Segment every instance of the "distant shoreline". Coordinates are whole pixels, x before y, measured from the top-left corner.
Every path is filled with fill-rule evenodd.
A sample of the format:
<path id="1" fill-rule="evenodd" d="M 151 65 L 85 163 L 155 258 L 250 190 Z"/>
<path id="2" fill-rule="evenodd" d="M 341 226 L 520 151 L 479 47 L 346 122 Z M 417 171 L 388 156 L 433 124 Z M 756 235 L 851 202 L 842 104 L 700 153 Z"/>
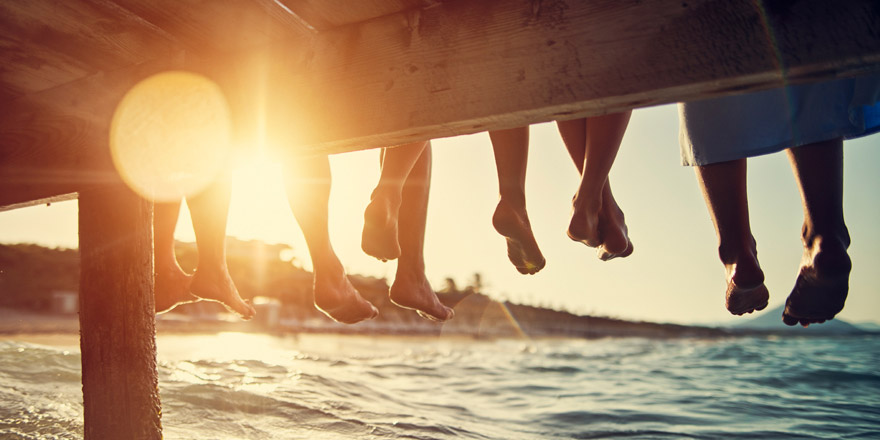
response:
<path id="1" fill-rule="evenodd" d="M 506 328 L 489 331 L 451 325 L 446 326 L 430 323 L 402 327 L 388 328 L 367 323 L 350 326 L 335 323 L 328 320 L 270 327 L 255 321 L 208 319 L 189 319 L 183 315 L 167 314 L 158 317 L 156 323 L 157 335 L 180 335 L 213 334 L 224 332 L 256 333 L 274 335 L 325 334 L 390 337 L 440 338 L 464 338 L 476 340 L 509 339 L 593 339 L 609 337 L 635 337 L 660 339 L 679 338 L 772 337 L 801 337 L 832 336 L 824 333 L 798 333 L 790 331 L 720 328 L 612 320 L 604 326 L 593 325 L 591 329 L 567 329 L 559 332 L 545 331 L 531 331 L 521 328 L 512 331 Z M 0 308 L 0 340 L 46 340 L 71 338 L 76 343 L 66 343 L 60 345 L 79 345 L 79 320 L 76 314 L 51 314 L 4 308 Z M 880 333 L 865 331 L 848 335 L 832 335 L 837 336 L 861 336 Z M 605 318 L 591 318 L 595 320 L 608 320 Z"/>

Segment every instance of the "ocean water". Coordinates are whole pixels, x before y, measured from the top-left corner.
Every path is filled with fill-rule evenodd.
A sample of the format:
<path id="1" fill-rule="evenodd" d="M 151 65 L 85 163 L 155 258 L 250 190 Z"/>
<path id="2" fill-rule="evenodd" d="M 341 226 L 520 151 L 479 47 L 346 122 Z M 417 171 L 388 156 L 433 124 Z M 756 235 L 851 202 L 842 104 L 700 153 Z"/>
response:
<path id="1" fill-rule="evenodd" d="M 165 439 L 447 439 L 670 438 L 722 439 L 880 438 L 880 337 L 669 339 L 610 338 L 594 340 L 475 340 L 463 338 L 418 338 L 309 335 L 281 337 L 255 334 L 230 333 L 215 335 L 170 335 L 158 337 L 160 386 Z M 71 337 L 66 344 L 47 345 L 12 340 L 0 341 L 0 439 L 57 439 L 82 438 L 82 413 L 79 352 Z"/>

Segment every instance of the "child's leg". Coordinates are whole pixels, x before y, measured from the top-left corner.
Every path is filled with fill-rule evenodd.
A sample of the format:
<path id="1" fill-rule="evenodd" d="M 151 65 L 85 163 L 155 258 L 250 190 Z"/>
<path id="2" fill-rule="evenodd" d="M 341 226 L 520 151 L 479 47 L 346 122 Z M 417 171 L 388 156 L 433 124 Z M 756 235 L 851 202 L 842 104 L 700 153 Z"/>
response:
<path id="1" fill-rule="evenodd" d="M 582 242 L 591 247 L 599 247 L 599 257 L 604 260 L 631 255 L 633 249 L 622 212 L 614 199 L 608 180 L 608 174 L 615 159 L 632 111 L 625 112 L 586 119 L 558 122 L 559 129 L 568 151 L 581 175 L 580 185 L 573 200 L 573 212 L 568 234 L 571 239 Z"/>
<path id="2" fill-rule="evenodd" d="M 493 226 L 506 240 L 509 259 L 521 274 L 535 274 L 545 266 L 545 260 L 537 244 L 531 228 L 526 208 L 524 188 L 528 156 L 529 126 L 489 132 L 493 148 L 498 176 L 500 198 L 493 216 Z"/>
<path id="3" fill-rule="evenodd" d="M 229 176 L 222 176 L 213 184 L 197 196 L 186 198 L 190 210 L 199 253 L 199 262 L 190 287 L 192 293 L 200 298 L 218 302 L 244 319 L 252 319 L 255 309 L 241 298 L 228 272 L 226 263 L 225 242 L 227 216 L 231 193 Z"/>
<path id="4" fill-rule="evenodd" d="M 847 249 L 850 243 L 850 237 L 843 217 L 843 160 L 842 139 L 837 139 L 788 149 L 788 155 L 801 192 L 804 211 L 804 223 L 802 231 L 804 254 L 796 284 L 786 302 L 783 320 L 787 325 L 818 323 L 831 319 L 842 310 L 848 293 L 848 285 L 851 262 Z"/>
<path id="5" fill-rule="evenodd" d="M 154 269 L 156 276 L 154 289 L 155 295 L 155 307 L 156 313 L 163 313 L 169 311 L 180 304 L 197 301 L 199 299 L 190 293 L 190 287 L 191 277 L 180 268 L 175 255 L 174 246 L 174 233 L 179 214 L 180 202 L 174 203 L 154 203 Z"/>
<path id="6" fill-rule="evenodd" d="M 398 217 L 402 199 L 403 188 L 408 175 L 426 147 L 427 142 L 416 142 L 399 146 L 383 148 L 380 157 L 381 174 L 380 179 L 371 196 L 371 200 L 365 211 L 364 217 L 365 221 L 362 236 L 362 248 L 366 254 L 384 261 L 396 259 L 400 256 L 401 250 L 398 241 Z"/>
<path id="7" fill-rule="evenodd" d="M 747 161 L 743 159 L 696 167 L 697 179 L 700 185 L 719 240 L 719 256 L 725 267 L 727 280 L 726 307 L 733 314 L 738 315 L 764 309 L 767 305 L 770 296 L 764 284 L 764 276 L 757 259 L 756 243 L 750 229 L 747 194 L 746 177 Z"/>
<path id="8" fill-rule="evenodd" d="M 390 299 L 396 304 L 402 307 L 416 310 L 423 317 L 437 321 L 445 321 L 452 318 L 454 314 L 453 310 L 443 305 L 434 292 L 426 278 L 423 252 L 431 174 L 431 146 L 427 143 L 405 180 L 402 190 L 399 213 L 399 228 L 398 237 L 401 250 L 395 279 L 390 290 Z M 394 153 L 394 148 L 386 151 L 385 161 L 389 160 Z"/>
<path id="9" fill-rule="evenodd" d="M 362 298 L 349 281 L 342 265 L 331 246 L 328 228 L 328 206 L 331 184 L 331 177 L 328 158 L 324 156 L 310 157 L 292 157 L 282 153 L 284 160 L 284 178 L 291 209 L 303 232 L 313 264 L 314 276 L 314 294 L 316 307 L 334 320 L 349 324 L 376 317 L 379 312 L 369 302 Z"/>

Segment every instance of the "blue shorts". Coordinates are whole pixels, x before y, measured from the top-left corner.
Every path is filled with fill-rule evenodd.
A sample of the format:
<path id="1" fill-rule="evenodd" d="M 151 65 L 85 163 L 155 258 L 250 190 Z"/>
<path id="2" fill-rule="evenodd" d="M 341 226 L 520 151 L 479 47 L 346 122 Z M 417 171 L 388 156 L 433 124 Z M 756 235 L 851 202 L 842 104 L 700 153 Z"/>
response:
<path id="1" fill-rule="evenodd" d="M 850 139 L 871 134 L 880 130 L 880 76 L 869 76 L 785 87 L 763 91 L 683 103 L 679 105 L 681 157 L 684 165 L 698 166 L 767 154 L 802 145 L 838 138 Z"/>

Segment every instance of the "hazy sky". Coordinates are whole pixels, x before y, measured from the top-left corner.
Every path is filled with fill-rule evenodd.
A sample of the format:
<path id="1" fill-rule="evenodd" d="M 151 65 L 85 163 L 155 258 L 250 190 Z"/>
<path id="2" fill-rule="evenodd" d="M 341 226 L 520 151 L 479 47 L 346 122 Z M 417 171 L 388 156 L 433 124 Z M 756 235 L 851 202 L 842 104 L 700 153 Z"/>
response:
<path id="1" fill-rule="evenodd" d="M 572 311 L 634 319 L 686 323 L 716 323 L 736 320 L 724 308 L 724 274 L 717 257 L 715 234 L 691 168 L 681 166 L 678 151 L 678 120 L 674 105 L 635 111 L 611 176 L 612 187 L 627 219 L 635 249 L 633 256 L 608 262 L 598 261 L 594 250 L 569 240 L 565 234 L 578 177 L 553 123 L 533 126 L 527 181 L 527 202 L 534 231 L 547 260 L 546 268 L 534 276 L 520 275 L 507 260 L 504 240 L 491 227 L 491 216 L 497 201 L 497 179 L 489 140 L 486 133 L 434 141 L 434 172 L 427 230 L 426 257 L 429 280 L 439 289 L 447 276 L 464 286 L 479 271 L 488 294 L 518 302 L 565 307 Z M 880 321 L 880 237 L 877 226 L 880 216 L 880 172 L 880 134 L 845 144 L 845 214 L 853 241 L 850 251 L 854 261 L 850 294 L 842 318 L 855 322 Z M 771 296 L 771 308 L 783 302 L 794 282 L 802 253 L 800 238 L 802 213 L 799 196 L 784 153 L 749 160 L 749 186 L 752 226 Z M 378 152 L 374 150 L 334 156 L 331 161 L 335 178 L 331 206 L 331 230 L 334 246 L 349 272 L 393 278 L 395 263 L 381 263 L 360 252 L 361 216 L 378 177 Z M 277 168 L 270 172 L 254 167 L 240 171 L 231 209 L 228 232 L 235 237 L 291 244 L 295 248 L 297 261 L 310 268 L 306 246 L 284 199 Z M 76 247 L 76 202 L 67 202 L 0 213 L 0 242 L 35 242 L 50 246 Z M 178 229 L 179 240 L 194 240 L 188 217 L 182 216 Z"/>

